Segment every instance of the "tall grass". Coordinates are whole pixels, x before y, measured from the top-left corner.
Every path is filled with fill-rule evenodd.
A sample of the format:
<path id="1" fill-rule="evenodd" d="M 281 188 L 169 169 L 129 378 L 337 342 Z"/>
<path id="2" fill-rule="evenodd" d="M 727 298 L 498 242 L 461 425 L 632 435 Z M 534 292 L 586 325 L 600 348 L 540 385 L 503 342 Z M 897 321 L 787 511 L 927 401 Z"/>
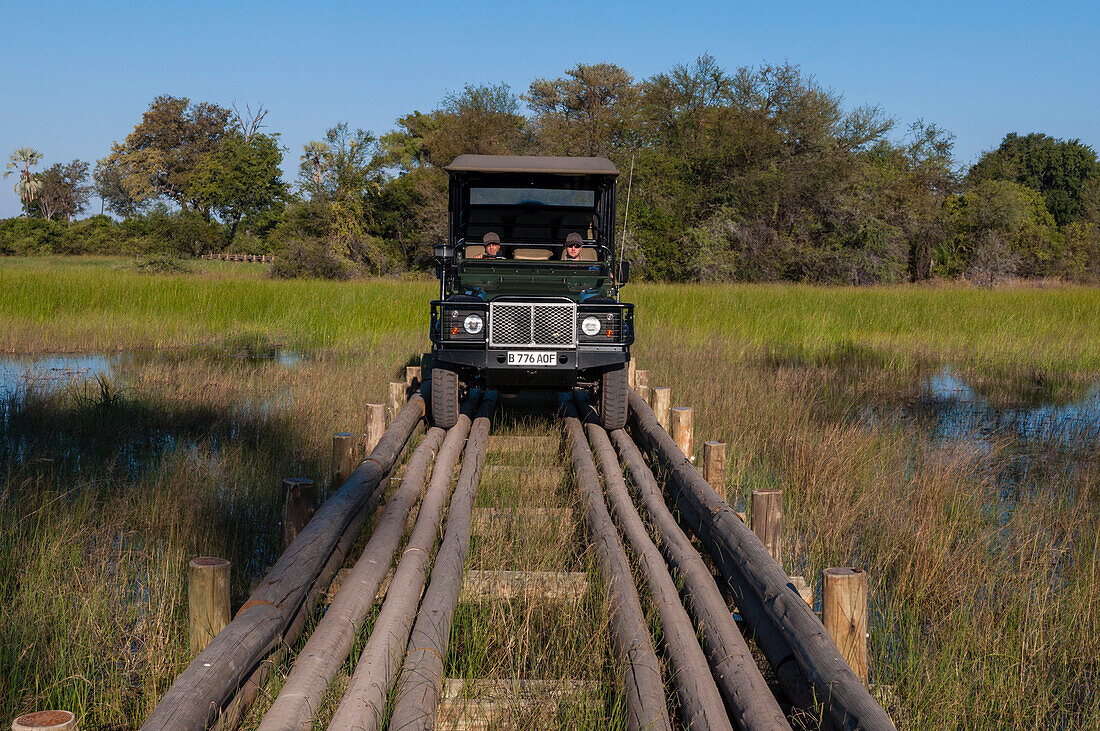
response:
<path id="1" fill-rule="evenodd" d="M 729 443 L 729 500 L 742 507 L 754 487 L 783 487 L 785 495 L 784 567 L 817 583 L 822 567 L 864 565 L 872 573 L 872 682 L 892 686 L 890 709 L 900 726 L 1100 728 L 1100 458 L 1093 430 L 1071 449 L 1002 432 L 947 440 L 917 417 L 920 380 L 945 361 L 1011 400 L 1021 385 L 1047 393 L 1095 382 L 1100 371 L 1100 291 L 1080 288 L 984 290 L 961 288 L 826 289 L 798 286 L 638 286 L 626 290 L 638 307 L 637 361 L 651 372 L 651 384 L 672 386 L 674 403 L 695 406 L 697 443 L 717 437 Z M 223 554 L 235 562 L 233 598 L 238 603 L 279 551 L 279 479 L 300 473 L 325 483 L 333 431 L 359 431 L 364 402 L 383 400 L 385 384 L 426 346 L 427 306 L 434 285 L 425 281 L 279 282 L 264 279 L 262 267 L 202 262 L 191 275 L 152 275 L 116 268 L 118 260 L 2 259 L 0 265 L 0 349 L 18 353 L 158 349 L 165 352 L 129 362 L 110 378 L 51 392 L 30 390 L 0 402 L 0 721 L 29 709 L 53 706 L 77 710 L 86 728 L 137 726 L 186 662 L 185 567 L 195 553 Z M 618 725 L 622 699 L 612 694 L 603 599 L 593 594 L 573 612 L 519 602 L 461 608 L 447 668 L 456 675 L 581 677 L 596 680 L 602 690 L 554 722 Z M 579 539 L 508 522 L 473 537 L 470 566 L 589 571 L 591 557 L 576 550 Z M 486 482 L 478 506 L 569 506 L 570 491 L 543 493 Z M 264 358 L 277 343 L 310 355 L 290 369 Z M 545 431 L 548 423 L 533 417 L 503 425 L 511 434 Z M 534 473 L 544 462 L 520 462 Z"/>

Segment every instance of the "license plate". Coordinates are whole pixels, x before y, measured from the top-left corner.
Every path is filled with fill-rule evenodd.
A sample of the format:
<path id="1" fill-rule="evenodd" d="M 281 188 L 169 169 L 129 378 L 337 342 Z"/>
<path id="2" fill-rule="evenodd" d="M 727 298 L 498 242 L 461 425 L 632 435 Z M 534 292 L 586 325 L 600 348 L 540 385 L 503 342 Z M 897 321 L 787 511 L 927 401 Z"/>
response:
<path id="1" fill-rule="evenodd" d="M 507 365 L 511 366 L 526 367 L 548 367 L 557 365 L 557 352 L 535 351 L 507 351 Z"/>

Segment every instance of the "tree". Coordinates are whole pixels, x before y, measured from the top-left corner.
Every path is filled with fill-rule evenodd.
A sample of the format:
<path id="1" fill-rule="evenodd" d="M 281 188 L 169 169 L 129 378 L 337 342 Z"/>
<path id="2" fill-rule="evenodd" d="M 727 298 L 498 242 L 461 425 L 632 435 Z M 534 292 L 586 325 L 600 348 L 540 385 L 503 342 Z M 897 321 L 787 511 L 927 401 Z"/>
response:
<path id="1" fill-rule="evenodd" d="M 1004 180 L 1016 182 L 1040 192 L 1047 208 L 1058 224 L 1063 225 L 1086 218 L 1089 203 L 1090 189 L 1100 178 L 1100 164 L 1093 149 L 1076 139 L 1062 140 L 1038 133 L 1021 136 L 1010 132 L 997 149 L 984 154 L 969 172 L 967 180 L 969 188 L 988 180 Z"/>
<path id="2" fill-rule="evenodd" d="M 207 154 L 199 163 L 190 186 L 190 195 L 202 208 L 212 210 L 227 226 L 227 241 L 231 244 L 242 219 L 268 211 L 285 198 L 286 187 L 281 178 L 280 166 L 282 159 L 282 151 L 275 136 L 254 132 L 249 139 L 237 131 L 223 139 L 217 149 Z"/>
<path id="3" fill-rule="evenodd" d="M 13 171 L 17 171 L 19 176 L 14 188 L 15 193 L 19 196 L 24 208 L 24 217 L 29 214 L 30 206 L 38 191 L 39 184 L 30 168 L 38 165 L 44 155 L 30 147 L 20 147 L 13 151 L 4 174 L 6 179 Z"/>
<path id="4" fill-rule="evenodd" d="M 376 159 L 378 154 L 377 140 L 371 132 L 360 129 L 352 130 L 347 123 L 340 123 L 327 130 L 324 141 L 313 141 L 304 146 L 300 162 L 298 179 L 300 188 L 309 192 L 312 198 L 320 198 L 330 201 L 345 196 L 360 197 L 368 190 L 379 191 L 381 182 L 380 162 Z"/>
<path id="5" fill-rule="evenodd" d="M 519 113 L 519 101 L 506 83 L 499 84 L 467 85 L 461 93 L 448 95 L 435 113 L 437 123 L 425 143 L 429 158 L 433 164 L 443 167 L 460 154 L 511 155 L 522 153 L 526 145 L 524 134 L 525 120 Z"/>
<path id="6" fill-rule="evenodd" d="M 94 191 L 101 200 L 101 213 L 103 208 L 111 211 L 125 219 L 135 216 L 142 212 L 147 208 L 149 201 L 136 199 L 132 196 L 130 188 L 125 184 L 121 167 L 117 159 L 109 156 L 98 160 L 92 174 Z"/>
<path id="7" fill-rule="evenodd" d="M 637 113 L 639 90 L 630 73 L 613 63 L 580 64 L 566 72 L 566 77 L 555 79 L 538 79 L 531 83 L 528 93 L 524 98 L 534 114 L 532 121 L 540 145 L 544 151 L 554 154 L 592 156 L 610 156 L 612 152 L 633 145 L 637 130 Z"/>
<path id="8" fill-rule="evenodd" d="M 324 192 L 325 174 L 327 170 L 331 149 L 326 142 L 314 140 L 303 146 L 303 153 L 300 157 L 299 176 L 299 186 L 303 191 L 308 192 L 311 198 L 315 198 Z"/>
<path id="9" fill-rule="evenodd" d="M 91 192 L 91 186 L 87 184 L 89 164 L 79 160 L 74 160 L 67 164 L 57 163 L 38 175 L 39 188 L 38 205 L 43 217 L 47 219 L 64 216 L 67 222 L 71 224 L 72 218 L 85 211 Z"/>
<path id="10" fill-rule="evenodd" d="M 193 209 L 208 213 L 201 200 L 195 198 L 192 189 L 192 179 L 203 157 L 217 150 L 226 134 L 230 111 L 212 103 L 191 103 L 189 99 L 166 96 L 156 97 L 133 132 L 121 143 L 114 143 L 108 159 L 108 166 L 116 168 L 129 197 L 136 202 L 146 202 L 165 197 L 186 210 Z"/>
<path id="11" fill-rule="evenodd" d="M 988 270 L 990 257 L 1002 249 L 999 240 L 1006 242 L 1016 261 L 1016 271 L 1023 276 L 1045 276 L 1058 273 L 1064 240 L 1058 231 L 1052 216 L 1045 206 L 1040 193 L 1034 189 L 1012 181 L 987 180 L 948 202 L 948 209 L 954 234 L 950 247 L 938 251 L 937 262 L 939 274 L 957 275 L 966 271 L 974 262 L 976 250 L 982 250 L 982 270 Z"/>

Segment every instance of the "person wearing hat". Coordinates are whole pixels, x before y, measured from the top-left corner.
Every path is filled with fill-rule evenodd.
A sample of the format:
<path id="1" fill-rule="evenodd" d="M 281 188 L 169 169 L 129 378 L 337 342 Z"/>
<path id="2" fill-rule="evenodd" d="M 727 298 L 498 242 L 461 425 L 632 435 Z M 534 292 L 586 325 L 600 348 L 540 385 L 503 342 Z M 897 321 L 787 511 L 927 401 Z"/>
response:
<path id="1" fill-rule="evenodd" d="M 572 232 L 567 235 L 564 249 L 561 258 L 566 261 L 582 261 L 582 255 L 583 241 L 579 233 Z"/>
<path id="2" fill-rule="evenodd" d="M 502 258 L 500 238 L 495 232 L 487 232 L 483 237 L 483 245 L 485 250 L 483 254 L 479 254 L 476 258 L 480 259 L 487 258 L 491 259 Z"/>

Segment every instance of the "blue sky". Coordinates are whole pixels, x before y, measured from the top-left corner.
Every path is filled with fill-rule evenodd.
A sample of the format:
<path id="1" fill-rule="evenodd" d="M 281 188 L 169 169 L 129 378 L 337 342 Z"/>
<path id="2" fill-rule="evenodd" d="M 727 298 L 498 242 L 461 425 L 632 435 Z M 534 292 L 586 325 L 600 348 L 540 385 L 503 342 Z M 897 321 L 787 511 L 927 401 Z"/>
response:
<path id="1" fill-rule="evenodd" d="M 130 3 L 0 2 L 4 41 L 0 46 L 0 152 L 5 162 L 12 149 L 27 144 L 45 153 L 45 165 L 80 158 L 94 163 L 131 130 L 156 94 L 168 94 L 224 104 L 265 105 L 269 130 L 281 132 L 291 176 L 302 145 L 340 121 L 382 133 L 407 111 L 433 109 L 444 95 L 469 83 L 506 82 L 522 93 L 534 78 L 559 76 L 578 62 L 614 61 L 641 79 L 708 52 L 726 69 L 787 60 L 843 96 L 847 107 L 876 103 L 899 122 L 898 132 L 920 117 L 956 134 L 956 158 L 965 165 L 998 144 L 1006 132 L 1042 132 L 1100 147 L 1100 43 L 1100 5 L 1089 3 L 854 3 L 642 3 L 596 2 L 341 3 L 223 2 Z M 9 177 L 0 188 L 0 218 L 18 214 L 20 208 Z"/>

